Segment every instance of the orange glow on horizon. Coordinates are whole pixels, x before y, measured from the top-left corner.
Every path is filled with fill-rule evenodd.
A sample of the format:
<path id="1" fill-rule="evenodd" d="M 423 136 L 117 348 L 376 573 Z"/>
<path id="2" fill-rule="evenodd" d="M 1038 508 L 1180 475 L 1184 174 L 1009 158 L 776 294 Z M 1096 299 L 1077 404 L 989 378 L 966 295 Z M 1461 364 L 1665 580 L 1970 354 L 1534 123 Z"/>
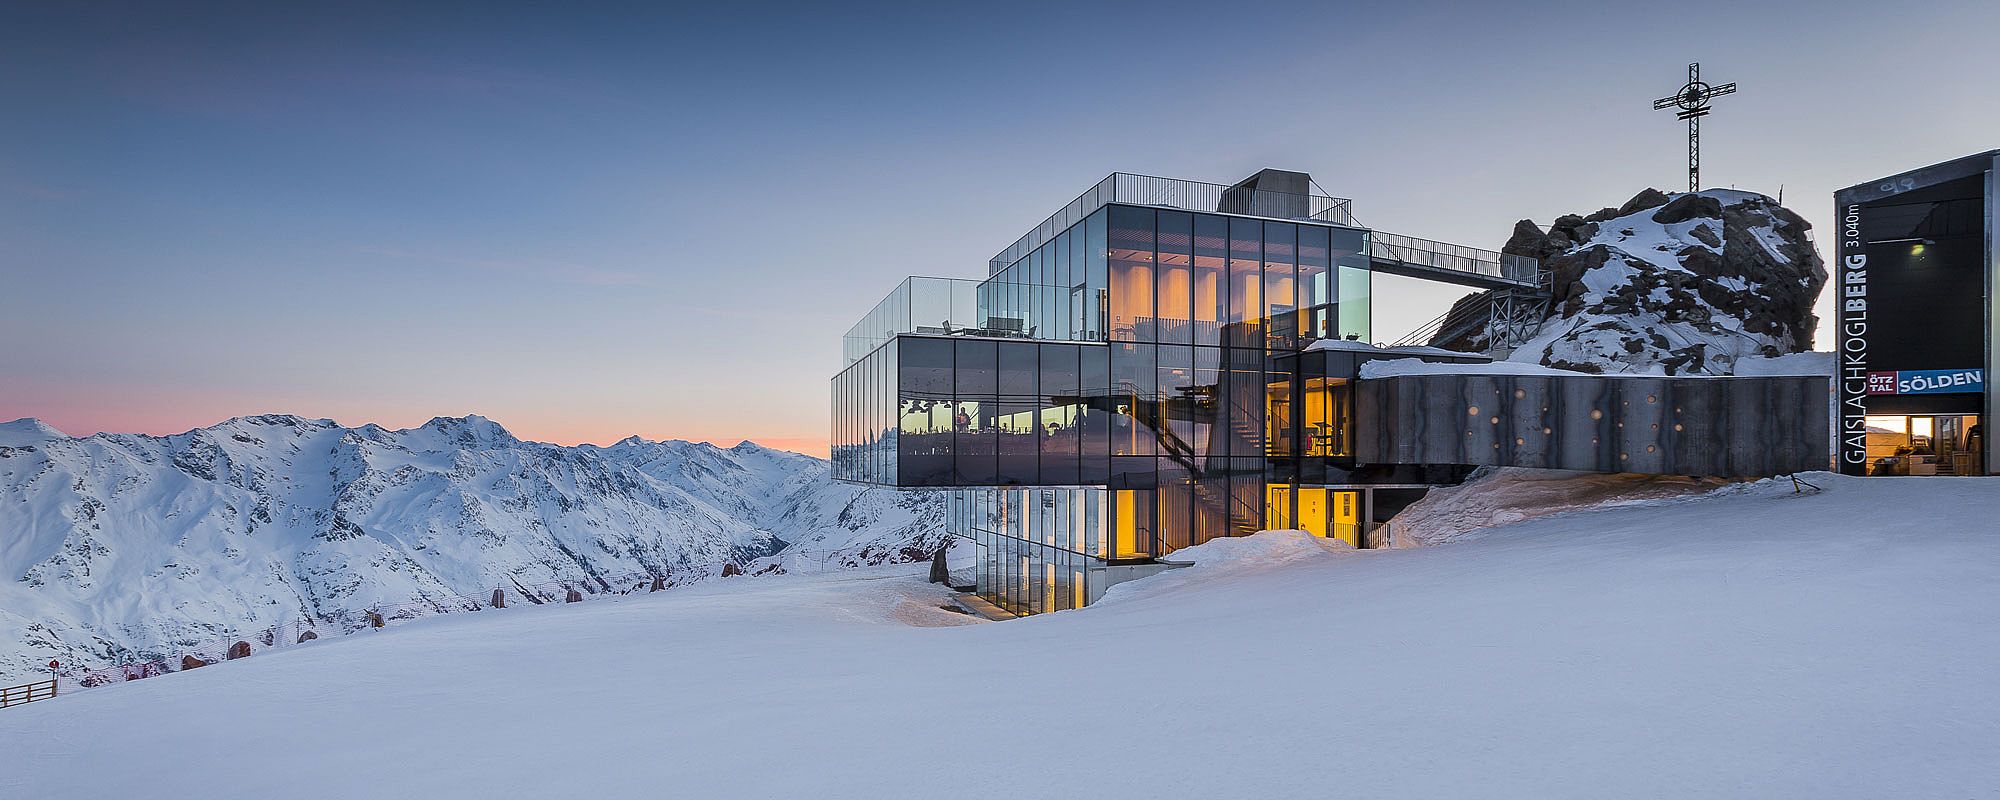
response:
<path id="1" fill-rule="evenodd" d="M 8 387 L 19 391 L 0 395 L 0 422 L 33 416 L 71 436 L 86 436 L 100 432 L 172 435 L 215 425 L 235 416 L 288 413 L 311 419 L 327 418 L 347 427 L 358 427 L 372 422 L 393 430 L 418 427 L 436 416 L 458 417 L 476 413 L 488 417 L 522 440 L 569 446 L 586 443 L 607 446 L 634 434 L 651 441 L 678 440 L 708 443 L 725 449 L 747 439 L 768 448 L 798 452 L 826 459 L 831 451 L 827 434 L 803 435 L 792 425 L 790 430 L 746 431 L 719 420 L 694 426 L 663 426 L 657 418 L 619 418 L 587 412 L 557 415 L 500 411 L 447 410 L 386 412 L 327 407 L 323 404 L 269 399 L 250 401 L 218 392 L 193 391 L 170 398 L 155 393 L 103 390 L 36 391 L 39 387 Z M 243 408 L 240 412 L 216 414 L 213 408 Z"/>

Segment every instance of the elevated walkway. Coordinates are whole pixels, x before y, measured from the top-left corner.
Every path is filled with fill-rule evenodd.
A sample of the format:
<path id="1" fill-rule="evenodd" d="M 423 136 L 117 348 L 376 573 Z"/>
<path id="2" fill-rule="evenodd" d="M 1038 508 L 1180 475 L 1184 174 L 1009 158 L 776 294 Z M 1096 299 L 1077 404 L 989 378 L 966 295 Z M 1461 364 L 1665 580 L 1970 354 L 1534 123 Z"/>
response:
<path id="1" fill-rule="evenodd" d="M 1370 234 L 1370 266 L 1373 271 L 1456 284 L 1482 289 L 1537 289 L 1542 283 L 1540 265 L 1535 259 L 1373 230 Z"/>

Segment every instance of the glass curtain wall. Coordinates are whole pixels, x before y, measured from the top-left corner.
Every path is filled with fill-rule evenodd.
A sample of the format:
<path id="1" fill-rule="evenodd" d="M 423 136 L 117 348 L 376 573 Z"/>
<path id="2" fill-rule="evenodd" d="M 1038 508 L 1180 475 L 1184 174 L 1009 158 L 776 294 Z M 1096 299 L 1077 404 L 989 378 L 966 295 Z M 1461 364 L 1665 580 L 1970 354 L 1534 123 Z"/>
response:
<path id="1" fill-rule="evenodd" d="M 982 284 L 978 300 L 985 317 L 1032 319 L 1036 341 L 1006 336 L 903 335 L 835 377 L 834 466 L 837 478 L 901 485 L 975 487 L 954 490 L 954 526 L 981 546 L 981 591 L 1006 608 L 1027 611 L 1070 607 L 1091 596 L 1091 571 L 1109 562 L 1160 555 L 1222 535 L 1248 535 L 1274 518 L 1337 519 L 1336 496 L 1299 487 L 1293 464 L 1303 457 L 1345 455 L 1352 437 L 1344 382 L 1296 379 L 1272 357 L 1298 351 L 1318 339 L 1353 334 L 1368 337 L 1366 233 L 1347 228 L 1110 204 Z M 1044 490 L 1062 520 L 1038 523 Z M 1009 287 L 1056 287 L 1053 293 Z"/>
<path id="2" fill-rule="evenodd" d="M 977 301 L 988 332 L 1004 335 L 1012 333 L 1043 340 L 1103 341 L 1109 338 L 1107 325 L 1111 325 L 1106 305 L 1111 277 L 1107 256 L 1107 209 L 1100 209 L 979 284 Z M 1120 278 L 1150 280 L 1150 264 L 1138 275 L 1130 274 L 1129 267 Z"/>
<path id="3" fill-rule="evenodd" d="M 898 373 L 899 339 L 892 338 L 843 369 L 833 380 L 834 405 L 831 458 L 834 477 L 839 480 L 894 486 L 898 476 Z"/>
<path id="4" fill-rule="evenodd" d="M 979 546 L 977 592 L 1004 609 L 1023 614 L 1078 608 L 1096 599 L 1102 592 L 1108 547 L 1109 513 L 1106 490 L 1096 487 L 1038 487 L 1030 488 L 973 488 L 953 490 L 949 496 L 947 530 Z"/>
<path id="5" fill-rule="evenodd" d="M 856 414 L 836 413 L 836 471 L 843 479 L 887 477 L 885 483 L 908 487 L 1077 484 L 1103 481 L 1105 458 L 1112 426 L 1107 402 L 1109 366 L 1104 345 L 905 335 L 895 338 L 895 377 L 885 401 L 898 412 L 891 428 L 890 457 L 880 472 L 849 468 L 850 450 L 867 437 L 868 427 L 849 422 Z M 850 390 L 844 374 L 836 380 L 836 407 L 841 409 Z M 869 358 L 854 365 L 865 373 Z M 858 402 L 873 402 L 868 389 Z"/>
<path id="6" fill-rule="evenodd" d="M 1221 535 L 1246 535 L 1265 526 L 1269 483 L 1296 482 L 1295 463 L 1308 449 L 1329 447 L 1316 437 L 1308 447 L 1301 417 L 1306 409 L 1305 387 L 1272 362 L 1272 355 L 1296 352 L 1316 340 L 1354 332 L 1367 337 L 1365 232 L 1347 228 L 1112 204 L 1105 209 L 1112 439 L 1107 486 L 1111 494 L 1111 559 L 1156 556 Z M 1349 291 L 1360 305 L 1349 314 Z M 1296 501 L 1287 495 L 1287 514 Z"/>

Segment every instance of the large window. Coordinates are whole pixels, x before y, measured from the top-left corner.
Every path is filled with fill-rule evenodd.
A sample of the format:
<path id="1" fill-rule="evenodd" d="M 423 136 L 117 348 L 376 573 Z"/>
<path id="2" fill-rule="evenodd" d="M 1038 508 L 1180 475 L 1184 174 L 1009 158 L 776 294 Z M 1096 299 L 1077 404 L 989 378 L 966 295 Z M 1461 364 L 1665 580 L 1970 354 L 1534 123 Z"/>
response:
<path id="1" fill-rule="evenodd" d="M 1296 225 L 1276 222 L 1265 222 L 1263 236 L 1264 317 L 1267 337 L 1266 348 L 1273 350 L 1293 349 L 1297 347 L 1299 323 L 1296 306 Z"/>
<path id="2" fill-rule="evenodd" d="M 1336 323 L 1340 337 L 1370 341 L 1372 336 L 1371 299 L 1372 274 L 1367 253 L 1366 232 L 1336 228 L 1332 230 L 1334 262 L 1338 272 L 1336 295 L 1338 306 Z"/>
<path id="3" fill-rule="evenodd" d="M 1105 523 L 1112 517 L 1109 493 L 1103 489 L 1075 488 L 983 488 L 952 491 L 945 525 L 952 534 L 973 540 L 979 550 L 976 591 L 1002 608 L 1019 613 L 1035 613 L 1079 607 L 1095 599 L 1104 589 L 1104 569 L 1111 542 Z"/>
<path id="4" fill-rule="evenodd" d="M 1039 427 L 1043 436 L 1040 451 L 1041 484 L 1072 485 L 1080 482 L 1080 446 L 1082 439 L 1080 428 L 1083 405 L 1080 389 L 1080 348 L 1045 347 L 1040 350 L 1039 371 Z"/>
<path id="5" fill-rule="evenodd" d="M 1193 342 L 1192 319 L 1193 284 L 1192 263 L 1193 239 L 1193 214 L 1177 211 L 1159 211 L 1158 215 L 1156 287 L 1157 333 L 1159 342 L 1185 344 Z"/>
<path id="6" fill-rule="evenodd" d="M 1112 316 L 1111 338 L 1118 341 L 1141 342 L 1156 341 L 1154 272 L 1155 262 L 1155 214 L 1154 210 L 1111 205 L 1109 251 L 1110 304 Z"/>
<path id="7" fill-rule="evenodd" d="M 1152 424 L 1156 417 L 1158 395 L 1156 385 L 1155 361 L 1157 346 L 1150 344 L 1120 343 L 1111 346 L 1111 365 L 1114 388 L 1115 415 L 1112 421 L 1112 456 L 1149 456 L 1155 453 L 1155 435 Z"/>
<path id="8" fill-rule="evenodd" d="M 900 399 L 899 452 L 900 486 L 938 486 L 951 484 L 954 466 L 953 453 L 954 373 L 953 344 L 945 339 L 899 338 Z"/>
<path id="9" fill-rule="evenodd" d="M 1229 222 L 1230 234 L 1227 292 L 1228 312 L 1226 323 L 1225 342 L 1232 346 L 1263 348 L 1264 338 L 1261 325 L 1263 312 L 1261 265 L 1262 225 L 1256 220 L 1231 218 Z"/>
<path id="10" fill-rule="evenodd" d="M 1229 240 L 1229 224 L 1227 218 L 1211 215 L 1196 215 L 1194 219 L 1192 264 L 1193 314 L 1192 339 L 1194 344 L 1221 345 L 1221 324 L 1229 315 L 1227 295 Z"/>
<path id="11" fill-rule="evenodd" d="M 1304 455 L 1322 457 L 1344 457 L 1352 455 L 1352 389 L 1347 378 L 1314 377 L 1306 379 L 1303 397 L 1302 431 Z"/>
<path id="12" fill-rule="evenodd" d="M 1039 483 L 1038 455 L 1039 433 L 1038 429 L 1037 344 L 1025 342 L 999 342 L 997 346 L 997 402 L 995 418 L 998 484 L 1031 485 Z"/>
<path id="13" fill-rule="evenodd" d="M 994 341 L 964 340 L 955 343 L 956 402 L 953 423 L 956 435 L 954 457 L 958 484 L 981 485 L 994 483 L 997 479 L 996 448 L 997 385 L 996 374 L 997 351 Z"/>
<path id="14" fill-rule="evenodd" d="M 1301 225 L 1298 229 L 1298 292 L 1297 305 L 1300 310 L 1300 327 L 1303 337 L 1307 340 L 1335 338 L 1334 319 L 1335 288 L 1331 262 L 1330 229 L 1320 226 Z"/>

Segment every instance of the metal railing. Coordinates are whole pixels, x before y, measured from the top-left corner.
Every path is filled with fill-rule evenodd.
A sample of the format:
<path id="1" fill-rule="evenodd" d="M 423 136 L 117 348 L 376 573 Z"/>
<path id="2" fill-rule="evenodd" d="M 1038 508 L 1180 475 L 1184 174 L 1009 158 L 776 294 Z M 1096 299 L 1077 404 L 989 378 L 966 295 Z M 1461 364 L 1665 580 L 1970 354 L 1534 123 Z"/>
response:
<path id="1" fill-rule="evenodd" d="M 1376 231 L 1370 232 L 1370 256 L 1376 259 L 1499 278 L 1524 283 L 1538 283 L 1541 267 L 1536 259 L 1489 250 Z"/>
<path id="2" fill-rule="evenodd" d="M 1389 343 L 1389 347 L 1399 347 L 1428 344 L 1435 335 L 1440 331 L 1447 320 L 1452 315 L 1452 311 L 1448 311 Z"/>
<path id="3" fill-rule="evenodd" d="M 1073 295 L 1073 288 L 1006 281 L 990 278 L 983 280 L 925 277 L 905 278 L 843 336 L 843 367 L 853 364 L 898 334 L 964 335 L 1068 341 L 1100 338 L 1086 329 L 1100 318 L 1102 309 L 1090 307 L 1096 299 Z"/>
<path id="4" fill-rule="evenodd" d="M 57 680 L 52 677 L 46 680 L 20 685 L 0 688 L 0 708 L 53 698 L 57 695 Z"/>
<path id="5" fill-rule="evenodd" d="M 1290 193 L 1128 173 L 1113 173 L 1086 191 L 989 260 L 989 275 L 996 274 L 1108 203 L 1118 203 L 1166 207 L 1190 211 L 1227 213 L 1290 219 L 1306 219 L 1346 226 L 1354 225 L 1351 200 L 1320 195 Z"/>

